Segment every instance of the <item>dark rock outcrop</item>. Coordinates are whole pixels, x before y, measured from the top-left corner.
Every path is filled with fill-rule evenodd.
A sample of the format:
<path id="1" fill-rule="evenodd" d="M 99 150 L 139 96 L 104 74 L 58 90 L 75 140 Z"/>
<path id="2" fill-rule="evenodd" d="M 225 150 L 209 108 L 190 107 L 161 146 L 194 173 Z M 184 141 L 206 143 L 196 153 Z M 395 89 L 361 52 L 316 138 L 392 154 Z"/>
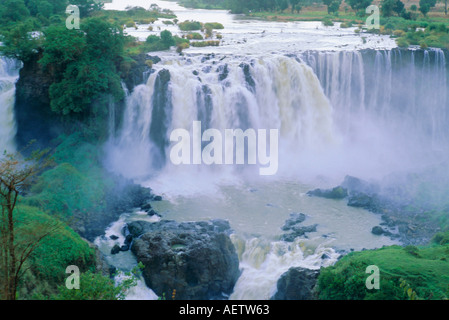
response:
<path id="1" fill-rule="evenodd" d="M 320 271 L 318 270 L 312 270 L 299 267 L 289 268 L 289 270 L 281 276 L 277 283 L 277 291 L 273 297 L 271 297 L 271 300 L 314 300 L 314 291 Z"/>
<path id="2" fill-rule="evenodd" d="M 108 190 L 104 200 L 106 204 L 105 208 L 101 214 L 86 214 L 82 212 L 76 213 L 73 220 L 70 225 L 75 231 L 83 237 L 93 242 L 96 237 L 104 234 L 104 230 L 113 222 L 115 221 L 124 213 L 140 207 L 144 204 L 151 200 L 154 196 L 149 188 L 145 188 L 119 178 L 117 178 L 113 187 Z"/>
<path id="3" fill-rule="evenodd" d="M 305 221 L 306 217 L 303 213 L 290 213 L 290 218 L 286 220 L 286 221 L 281 229 L 284 231 L 289 231 L 281 236 L 281 240 L 289 242 L 293 242 L 297 237 L 306 236 L 306 233 L 315 232 L 317 231 L 317 224 L 312 225 L 308 226 L 301 226 L 300 224 Z"/>
<path id="4" fill-rule="evenodd" d="M 176 290 L 176 299 L 187 300 L 222 299 L 231 293 L 240 274 L 238 257 L 235 249 L 228 235 L 231 231 L 228 221 L 213 220 L 206 222 L 190 222 L 178 223 L 174 221 L 162 221 L 155 223 L 150 223 L 142 221 L 136 221 L 129 224 L 128 229 L 135 239 L 131 250 L 144 265 L 143 276 L 147 285 L 159 295 L 168 294 Z"/>
<path id="5" fill-rule="evenodd" d="M 20 71 L 20 76 L 16 84 L 15 107 L 15 117 L 17 128 L 16 140 L 19 150 L 28 145 L 31 140 L 36 140 L 32 147 L 43 149 L 49 146 L 51 141 L 64 132 L 63 124 L 60 120 L 60 116 L 53 112 L 50 107 L 49 88 L 53 81 L 51 73 L 43 69 L 38 62 L 42 57 L 42 52 L 40 51 L 36 54 L 31 56 L 29 60 L 25 63 Z"/>
<path id="6" fill-rule="evenodd" d="M 316 189 L 308 192 L 307 191 L 307 195 L 312 196 L 321 197 L 329 199 L 343 199 L 347 197 L 348 193 L 346 189 L 340 186 L 339 186 L 329 190 Z"/>

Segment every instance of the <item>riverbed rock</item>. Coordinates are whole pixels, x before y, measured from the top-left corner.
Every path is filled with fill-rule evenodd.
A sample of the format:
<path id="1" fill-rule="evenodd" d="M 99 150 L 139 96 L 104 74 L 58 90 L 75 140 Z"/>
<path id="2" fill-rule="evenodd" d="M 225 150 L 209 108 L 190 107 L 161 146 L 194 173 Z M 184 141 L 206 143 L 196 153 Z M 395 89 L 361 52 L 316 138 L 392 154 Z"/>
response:
<path id="1" fill-rule="evenodd" d="M 381 235 L 385 233 L 385 231 L 382 227 L 378 226 L 374 226 L 376 227 L 373 227 L 371 232 L 375 235 Z"/>
<path id="2" fill-rule="evenodd" d="M 288 231 L 292 229 L 291 228 L 298 224 L 302 223 L 306 219 L 306 215 L 302 213 L 291 213 L 290 216 L 290 218 L 286 220 L 282 228 L 280 228 L 284 231 Z"/>
<path id="3" fill-rule="evenodd" d="M 293 267 L 281 276 L 277 283 L 277 291 L 270 300 L 314 300 L 314 291 L 320 271 L 316 270 L 307 269 L 299 267 Z"/>
<path id="4" fill-rule="evenodd" d="M 306 220 L 306 215 L 302 213 L 291 213 L 290 218 L 286 220 L 282 228 L 280 228 L 284 231 L 289 231 L 281 236 L 281 240 L 288 242 L 293 242 L 297 237 L 306 236 L 306 233 L 315 232 L 317 231 L 317 224 L 312 225 L 308 226 L 299 225 Z"/>
<path id="5" fill-rule="evenodd" d="M 117 244 L 115 244 L 111 250 L 111 254 L 113 255 L 117 254 L 121 251 L 121 247 Z"/>
<path id="6" fill-rule="evenodd" d="M 231 293 L 240 274 L 238 256 L 229 236 L 232 231 L 227 221 L 218 220 L 195 222 L 185 222 L 181 223 L 163 220 L 159 222 L 153 223 L 142 221 L 135 221 L 128 224 L 128 230 L 135 238 L 131 249 L 139 261 L 144 264 L 143 276 L 147 285 L 158 295 L 169 294 L 176 290 L 176 299 L 188 300 L 222 299 Z"/>
<path id="7" fill-rule="evenodd" d="M 347 197 L 348 195 L 347 189 L 344 188 L 340 186 L 327 190 L 317 189 L 307 192 L 307 195 L 312 196 L 321 197 L 329 199 L 343 199 Z"/>

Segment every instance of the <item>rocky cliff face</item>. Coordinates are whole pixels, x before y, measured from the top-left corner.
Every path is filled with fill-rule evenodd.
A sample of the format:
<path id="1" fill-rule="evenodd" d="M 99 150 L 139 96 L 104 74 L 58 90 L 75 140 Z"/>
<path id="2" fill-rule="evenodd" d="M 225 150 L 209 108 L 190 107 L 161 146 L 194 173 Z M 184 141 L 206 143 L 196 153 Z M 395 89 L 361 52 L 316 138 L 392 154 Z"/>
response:
<path id="1" fill-rule="evenodd" d="M 42 69 L 38 62 L 42 55 L 41 51 L 28 62 L 23 67 L 20 71 L 20 76 L 16 86 L 15 113 L 17 128 L 16 142 L 19 148 L 26 146 L 32 140 L 36 140 L 37 145 L 34 146 L 41 148 L 49 145 L 50 141 L 58 136 L 62 131 L 62 124 L 58 116 L 52 112 L 50 107 L 49 90 L 52 80 L 49 73 Z"/>
<path id="2" fill-rule="evenodd" d="M 51 67 L 44 70 L 38 62 L 42 57 L 42 52 L 39 52 L 27 62 L 20 71 L 20 77 L 16 84 L 15 116 L 16 120 L 17 128 L 16 142 L 19 148 L 26 146 L 32 140 L 36 140 L 35 148 L 44 148 L 51 145 L 51 141 L 66 131 L 69 127 L 76 119 L 71 119 L 65 122 L 60 115 L 53 112 L 50 106 L 49 89 L 53 80 Z M 122 80 L 125 85 L 126 89 L 130 92 L 138 85 L 146 82 L 146 74 L 151 74 L 151 69 L 146 62 L 151 58 L 155 64 L 161 60 L 157 57 L 152 57 L 144 55 L 133 56 L 133 61 L 129 66 L 129 70 L 121 71 L 122 75 Z M 116 103 L 116 119 L 115 123 L 119 126 L 123 112 L 124 105 L 124 101 Z"/>

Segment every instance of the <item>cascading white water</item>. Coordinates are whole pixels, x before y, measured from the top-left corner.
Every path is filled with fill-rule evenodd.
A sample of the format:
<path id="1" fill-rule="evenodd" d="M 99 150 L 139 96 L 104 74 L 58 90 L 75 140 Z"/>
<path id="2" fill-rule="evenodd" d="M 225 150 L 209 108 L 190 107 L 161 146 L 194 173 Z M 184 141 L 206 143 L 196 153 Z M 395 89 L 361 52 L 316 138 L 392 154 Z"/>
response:
<path id="1" fill-rule="evenodd" d="M 446 58 L 441 50 L 417 51 L 371 51 L 309 52 L 288 56 L 223 56 L 205 55 L 168 58 L 157 64 L 147 83 L 136 87 L 128 97 L 122 125 L 108 148 L 108 164 L 111 169 L 148 186 L 168 200 L 153 205 L 165 218 L 179 221 L 218 218 L 228 219 L 235 230 L 233 237 L 243 272 L 230 299 L 268 299 L 275 292 L 278 277 L 292 265 L 314 269 L 334 263 L 338 256 L 334 248 L 360 250 L 394 243 L 389 238 L 372 236 L 370 229 L 380 222 L 380 218 L 360 209 L 346 207 L 346 202 L 306 197 L 305 192 L 315 187 L 335 185 L 347 174 L 364 178 L 381 177 L 392 171 L 418 165 L 432 159 L 433 152 L 444 147 L 447 130 L 443 124 L 447 117 L 447 77 Z M 264 179 L 254 178 L 253 171 L 229 166 L 173 166 L 167 157 L 170 148 L 169 137 L 172 129 L 183 128 L 192 131 L 192 121 L 202 121 L 203 128 L 280 129 L 279 171 L 277 176 Z M 318 223 L 318 230 L 307 239 L 297 239 L 292 243 L 280 242 L 281 226 L 291 212 L 305 212 L 308 216 L 307 224 Z M 429 99 L 430 88 L 436 93 Z M 323 252 L 329 259 L 322 260 Z"/>
<path id="2" fill-rule="evenodd" d="M 447 125 L 448 117 L 449 99 L 447 91 L 447 83 L 448 71 L 444 51 L 440 49 L 418 50 L 379 50 L 331 52 L 306 52 L 300 57 L 311 66 L 319 78 L 324 90 L 334 109 L 335 123 L 344 138 L 345 162 L 354 164 L 352 175 L 368 178 L 379 178 L 393 171 L 412 170 L 441 160 L 441 153 L 446 153 L 449 133 Z"/>
<path id="3" fill-rule="evenodd" d="M 128 98 L 123 127 L 116 141 L 115 148 L 111 148 L 110 164 L 113 170 L 134 178 L 145 178 L 151 175 L 156 167 L 172 167 L 166 157 L 169 152 L 169 136 L 173 129 L 183 128 L 191 132 L 193 121 L 201 120 L 203 129 L 214 128 L 223 131 L 227 129 L 279 129 L 281 154 L 279 162 L 284 162 L 290 174 L 293 165 L 302 153 L 316 154 L 338 144 L 339 140 L 338 134 L 333 130 L 332 108 L 320 85 L 319 81 L 311 68 L 293 58 L 282 56 L 260 57 L 218 57 L 214 58 L 198 56 L 185 59 L 169 60 L 155 66 L 156 70 L 149 78 L 147 84 L 138 86 Z"/>
<path id="4" fill-rule="evenodd" d="M 16 129 L 14 113 L 15 89 L 15 84 L 18 78 L 19 63 L 16 60 L 0 57 L 0 150 L 2 153 L 6 150 L 9 152 L 14 151 L 15 145 L 14 140 L 16 132 Z"/>

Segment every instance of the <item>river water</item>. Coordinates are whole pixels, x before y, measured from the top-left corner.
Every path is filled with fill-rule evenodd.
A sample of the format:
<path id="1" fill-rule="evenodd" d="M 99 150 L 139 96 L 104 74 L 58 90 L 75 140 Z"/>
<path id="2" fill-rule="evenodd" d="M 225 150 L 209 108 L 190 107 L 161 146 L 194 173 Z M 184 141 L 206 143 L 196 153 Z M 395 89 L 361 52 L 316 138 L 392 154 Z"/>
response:
<path id="1" fill-rule="evenodd" d="M 421 144 L 440 146 L 439 134 L 445 130 L 443 124 L 434 120 L 442 115 L 447 103 L 445 57 L 441 50 L 430 51 L 423 57 L 408 53 L 406 57 L 396 53 L 394 40 L 384 36 L 354 33 L 354 28 L 325 27 L 319 22 L 270 22 L 251 20 L 220 10 L 196 10 L 183 8 L 173 2 L 161 1 L 115 0 L 105 8 L 124 10 L 128 5 L 148 7 L 151 2 L 173 11 L 181 21 L 221 22 L 225 27 L 220 47 L 188 48 L 181 57 L 173 51 L 152 53 L 162 58 L 146 81 L 128 94 L 122 127 L 112 134 L 106 149 L 107 155 L 106 164 L 113 171 L 151 188 L 165 200 L 151 204 L 164 218 L 179 221 L 195 221 L 219 218 L 228 219 L 234 231 L 232 239 L 238 252 L 242 273 L 229 299 L 269 299 L 275 291 L 278 278 L 293 265 L 316 269 L 336 263 L 341 251 L 377 248 L 395 243 L 387 237 L 373 235 L 370 229 L 381 222 L 380 216 L 361 209 L 348 207 L 345 200 L 332 200 L 306 196 L 307 191 L 320 187 L 334 187 L 348 174 L 368 179 L 378 179 L 407 166 L 414 167 L 428 162 L 429 153 L 420 148 Z M 202 120 L 208 128 L 223 130 L 227 128 L 276 128 L 280 130 L 278 175 L 261 178 L 253 168 L 229 166 L 176 166 L 167 161 L 169 150 L 167 143 L 171 130 L 182 127 L 192 133 L 192 122 Z M 438 74 L 438 79 L 424 78 L 444 94 L 428 105 L 427 114 L 420 114 L 422 100 L 397 114 L 395 93 L 388 90 L 394 83 L 409 78 L 411 71 L 425 75 Z M 121 230 L 126 222 L 141 219 L 152 221 L 145 213 L 136 210 L 125 214 L 95 241 L 112 265 L 128 271 L 137 263 L 130 251 L 111 256 L 110 250 L 114 244 L 123 242 Z M 282 226 L 291 213 L 304 213 L 307 217 L 303 225 L 318 224 L 317 231 L 289 243 L 280 240 Z M 156 22 L 152 33 L 145 24 L 125 31 L 142 39 L 166 29 L 180 35 L 177 27 Z M 156 295 L 141 280 L 136 290 L 129 295 L 128 299 L 156 299 Z M 421 83 L 410 83 L 402 90 L 420 93 Z M 423 137 L 418 148 L 409 129 L 421 127 L 416 136 Z M 373 100 L 373 78 L 377 81 L 374 85 L 381 100 Z M 431 61 L 436 69 L 426 69 L 426 61 Z M 164 83 L 162 74 L 168 71 L 170 76 Z M 117 240 L 109 239 L 112 234 L 119 236 Z M 375 49 L 373 55 L 363 49 Z M 381 73 L 371 72 L 381 67 Z"/>

